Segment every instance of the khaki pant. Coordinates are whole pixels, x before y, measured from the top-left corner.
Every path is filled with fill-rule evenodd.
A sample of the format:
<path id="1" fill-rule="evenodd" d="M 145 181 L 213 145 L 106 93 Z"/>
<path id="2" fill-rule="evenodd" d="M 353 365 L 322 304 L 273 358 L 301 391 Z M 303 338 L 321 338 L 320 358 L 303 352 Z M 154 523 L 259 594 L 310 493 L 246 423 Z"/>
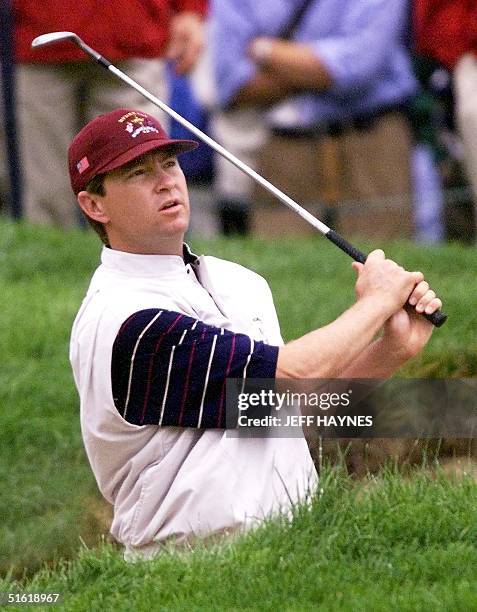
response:
<path id="1" fill-rule="evenodd" d="M 17 75 L 17 88 L 19 137 L 24 186 L 24 215 L 29 221 L 66 227 L 75 225 L 78 221 L 78 210 L 69 182 L 67 162 L 67 150 L 74 135 L 84 123 L 98 115 L 120 107 L 138 109 L 153 114 L 163 121 L 163 113 L 134 90 L 94 63 L 78 63 L 62 65 L 19 65 Z M 121 69 L 163 100 L 165 93 L 164 62 L 156 60 L 131 60 L 117 64 Z M 82 107 L 78 105 L 78 99 L 82 99 Z"/>
<path id="2" fill-rule="evenodd" d="M 320 218 L 329 217 L 333 228 L 347 237 L 354 235 L 384 238 L 411 237 L 413 233 L 410 166 L 412 141 L 407 119 L 401 113 L 391 112 L 377 119 L 366 129 L 350 128 L 338 137 L 324 136 L 316 139 L 294 138 L 270 135 L 257 114 L 247 111 L 240 128 L 224 130 L 223 118 L 215 125 L 220 127 L 216 134 L 223 144 L 238 156 L 245 153 L 241 158 L 288 195 Z M 262 188 L 254 186 L 251 181 L 227 162 L 221 160 L 218 165 L 217 191 L 222 195 L 253 199 L 253 226 L 256 234 L 267 236 L 316 231 Z M 233 122 L 225 125 L 229 129 Z"/>

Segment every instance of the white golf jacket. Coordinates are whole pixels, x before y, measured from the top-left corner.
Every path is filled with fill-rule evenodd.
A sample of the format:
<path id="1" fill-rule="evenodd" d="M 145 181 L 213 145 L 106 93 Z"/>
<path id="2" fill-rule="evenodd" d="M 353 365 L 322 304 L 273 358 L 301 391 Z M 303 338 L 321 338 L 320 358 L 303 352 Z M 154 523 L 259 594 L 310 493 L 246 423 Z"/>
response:
<path id="1" fill-rule="evenodd" d="M 181 314 L 217 328 L 245 334 L 255 341 L 277 346 L 282 343 L 277 317 L 269 287 L 263 278 L 239 265 L 208 256 L 195 257 L 185 250 L 185 260 L 177 256 L 137 255 L 104 248 L 101 260 L 73 325 L 70 349 L 70 358 L 81 403 L 81 427 L 87 455 L 101 492 L 114 507 L 114 517 L 110 533 L 126 546 L 127 556 L 156 554 L 161 542 L 171 538 L 180 539 L 253 526 L 262 519 L 305 498 L 316 487 L 317 475 L 304 438 L 233 438 L 223 429 L 132 424 L 118 406 L 112 390 L 112 349 L 121 328 L 131 315 L 149 309 L 160 309 Z M 131 361 L 130 378 L 125 385 L 129 401 L 134 400 L 133 365 Z M 136 358 L 143 336 L 139 336 L 131 354 Z"/>

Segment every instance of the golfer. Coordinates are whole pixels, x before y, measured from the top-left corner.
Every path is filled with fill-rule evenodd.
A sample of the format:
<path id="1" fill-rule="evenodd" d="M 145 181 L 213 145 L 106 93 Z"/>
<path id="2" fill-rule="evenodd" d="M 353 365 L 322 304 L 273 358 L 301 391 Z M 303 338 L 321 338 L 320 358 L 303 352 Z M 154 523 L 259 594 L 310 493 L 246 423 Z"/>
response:
<path id="1" fill-rule="evenodd" d="M 352 263 L 357 275 L 355 304 L 331 323 L 283 346 L 270 288 L 262 277 L 239 265 L 208 256 L 195 256 L 183 241 L 189 222 L 188 188 L 176 156 L 195 148 L 196 142 L 170 139 L 156 119 L 136 110 L 119 109 L 94 119 L 77 134 L 69 148 L 70 181 L 81 209 L 104 243 L 100 265 L 94 274 L 72 329 L 70 357 L 81 402 L 81 427 L 87 454 L 102 494 L 115 507 L 111 534 L 125 546 L 125 559 L 154 556 L 166 540 L 180 540 L 245 529 L 305 498 L 316 486 L 317 476 L 304 438 L 240 438 L 225 435 L 225 382 L 227 378 L 280 378 L 387 377 L 426 345 L 433 328 L 425 319 L 402 308 L 409 297 L 417 312 L 432 313 L 442 305 L 419 272 L 407 272 L 378 250 L 371 253 L 365 264 Z"/>

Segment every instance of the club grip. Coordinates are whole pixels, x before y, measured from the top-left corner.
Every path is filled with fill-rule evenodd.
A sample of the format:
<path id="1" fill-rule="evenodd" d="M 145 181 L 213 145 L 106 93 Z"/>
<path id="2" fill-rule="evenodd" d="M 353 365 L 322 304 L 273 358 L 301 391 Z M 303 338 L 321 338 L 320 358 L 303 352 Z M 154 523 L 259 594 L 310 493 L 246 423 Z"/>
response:
<path id="1" fill-rule="evenodd" d="M 360 263 L 364 264 L 368 256 L 363 253 L 363 252 L 356 248 L 339 234 L 333 230 L 331 228 L 325 235 L 328 239 L 346 253 L 354 260 Z"/>
<path id="2" fill-rule="evenodd" d="M 428 320 L 436 327 L 440 327 L 445 323 L 447 319 L 447 315 L 440 310 L 438 310 L 433 313 L 429 315 L 424 313 L 423 316 Z"/>
<path id="3" fill-rule="evenodd" d="M 356 248 L 339 234 L 331 229 L 324 235 L 329 239 L 329 240 L 347 254 L 354 260 L 360 263 L 365 263 L 367 256 L 363 252 Z M 438 310 L 433 313 L 431 315 L 423 313 L 421 314 L 436 327 L 441 327 L 447 320 L 447 315 L 440 310 Z M 414 307 L 408 304 L 409 308 L 413 309 Z"/>

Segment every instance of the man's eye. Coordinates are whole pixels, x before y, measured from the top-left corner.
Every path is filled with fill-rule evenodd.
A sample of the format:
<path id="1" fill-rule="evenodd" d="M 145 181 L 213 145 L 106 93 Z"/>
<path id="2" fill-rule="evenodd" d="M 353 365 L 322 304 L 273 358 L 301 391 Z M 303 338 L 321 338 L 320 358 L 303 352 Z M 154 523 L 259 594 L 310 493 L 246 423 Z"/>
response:
<path id="1" fill-rule="evenodd" d="M 145 169 L 143 167 L 139 167 L 134 169 L 127 175 L 131 178 L 136 176 L 140 176 L 144 174 L 145 173 Z"/>

